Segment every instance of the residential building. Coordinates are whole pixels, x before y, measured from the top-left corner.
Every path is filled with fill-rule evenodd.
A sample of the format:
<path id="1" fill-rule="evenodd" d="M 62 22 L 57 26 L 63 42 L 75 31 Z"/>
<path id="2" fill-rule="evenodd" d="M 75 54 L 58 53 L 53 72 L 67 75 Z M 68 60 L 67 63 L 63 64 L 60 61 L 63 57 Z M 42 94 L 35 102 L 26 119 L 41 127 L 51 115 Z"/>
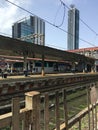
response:
<path id="1" fill-rule="evenodd" d="M 68 34 L 67 45 L 67 49 L 70 50 L 78 49 L 79 47 L 79 10 L 78 10 L 73 6 L 71 6 L 71 8 L 68 12 Z"/>
<path id="2" fill-rule="evenodd" d="M 98 47 L 92 47 L 90 48 L 84 48 L 73 50 L 69 50 L 69 52 L 77 53 L 83 55 L 88 56 L 86 57 L 91 57 L 95 59 L 94 71 L 97 72 L 98 72 Z M 89 68 L 89 67 L 88 66 L 88 68 Z"/>
<path id="3" fill-rule="evenodd" d="M 24 19 L 20 20 L 19 21 L 14 23 L 12 27 L 12 37 L 15 38 L 25 41 L 41 45 L 44 45 L 45 43 L 45 23 L 41 18 L 34 16 L 30 16 L 27 18 L 22 18 Z"/>

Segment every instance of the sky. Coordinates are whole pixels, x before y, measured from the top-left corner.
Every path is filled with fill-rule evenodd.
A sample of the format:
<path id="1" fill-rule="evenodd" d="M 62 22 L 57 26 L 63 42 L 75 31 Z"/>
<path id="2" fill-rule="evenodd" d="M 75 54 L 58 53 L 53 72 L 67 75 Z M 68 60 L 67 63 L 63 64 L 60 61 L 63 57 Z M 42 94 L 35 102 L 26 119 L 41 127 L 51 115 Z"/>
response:
<path id="1" fill-rule="evenodd" d="M 67 36 L 68 18 L 68 10 L 69 9 L 65 8 L 65 16 L 64 21 L 63 21 L 64 11 L 64 6 L 62 5 L 61 4 L 60 0 L 8 0 L 24 8 L 33 14 L 34 14 L 43 19 L 44 19 L 49 22 L 56 26 L 58 26 L 63 22 L 62 26 L 59 28 L 61 28 L 66 31 L 65 32 L 47 23 L 46 22 L 45 37 L 45 42 L 46 46 L 47 46 L 63 50 L 67 50 Z M 69 8 L 71 4 L 74 4 L 76 8 L 80 11 L 80 20 L 81 19 L 92 29 L 96 32 L 95 33 L 88 28 L 84 23 L 80 21 L 79 29 L 80 27 L 79 34 L 79 48 L 97 47 L 98 45 L 98 14 L 97 16 L 98 10 L 98 0 L 62 0 Z M 7 0 L 0 0 L 0 35 L 12 36 L 12 25 L 17 21 L 25 17 L 28 17 L 30 14 L 9 3 Z"/>

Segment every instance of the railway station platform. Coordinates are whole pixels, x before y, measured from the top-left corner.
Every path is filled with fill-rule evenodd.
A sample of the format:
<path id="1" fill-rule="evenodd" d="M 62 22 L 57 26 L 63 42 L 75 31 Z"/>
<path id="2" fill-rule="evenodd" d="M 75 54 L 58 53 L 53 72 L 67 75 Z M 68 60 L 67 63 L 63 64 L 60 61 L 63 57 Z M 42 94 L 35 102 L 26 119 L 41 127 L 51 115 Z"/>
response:
<path id="1" fill-rule="evenodd" d="M 55 76 L 53 77 L 58 76 L 71 76 L 69 77 L 76 75 L 82 75 L 95 74 L 93 73 L 56 73 L 52 74 L 46 74 L 43 76 L 40 74 L 33 74 L 26 76 L 24 74 L 22 75 L 17 75 L 19 74 L 13 75 L 9 75 L 8 73 L 7 78 L 2 78 L 2 76 L 0 76 L 0 80 L 9 79 L 18 79 L 22 78 L 20 79 L 25 78 L 41 78 L 39 77 L 43 78 L 47 77 L 51 77 Z"/>

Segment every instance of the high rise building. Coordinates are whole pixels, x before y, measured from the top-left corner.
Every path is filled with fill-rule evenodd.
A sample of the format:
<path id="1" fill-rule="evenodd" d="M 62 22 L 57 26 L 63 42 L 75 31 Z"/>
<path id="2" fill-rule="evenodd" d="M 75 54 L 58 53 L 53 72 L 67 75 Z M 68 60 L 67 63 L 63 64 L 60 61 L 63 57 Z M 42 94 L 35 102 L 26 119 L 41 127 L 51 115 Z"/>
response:
<path id="1" fill-rule="evenodd" d="M 12 27 L 12 37 L 15 38 L 25 41 L 37 44 L 44 45 L 45 43 L 45 22 L 41 19 L 38 17 L 34 16 L 30 16 L 27 18 L 22 18 L 24 19 L 17 21 L 19 22 L 14 23 Z"/>
<path id="2" fill-rule="evenodd" d="M 67 49 L 70 50 L 78 49 L 79 47 L 79 10 L 78 10 L 73 6 L 71 6 L 71 8 L 68 12 L 68 34 L 67 45 Z"/>

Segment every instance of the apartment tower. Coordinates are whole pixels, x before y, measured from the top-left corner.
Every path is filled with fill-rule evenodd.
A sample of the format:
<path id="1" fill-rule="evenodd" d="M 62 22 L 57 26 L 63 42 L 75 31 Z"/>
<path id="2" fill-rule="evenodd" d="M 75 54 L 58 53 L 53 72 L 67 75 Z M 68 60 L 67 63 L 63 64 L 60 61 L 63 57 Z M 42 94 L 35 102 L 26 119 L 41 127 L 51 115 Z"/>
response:
<path id="1" fill-rule="evenodd" d="M 68 12 L 68 34 L 67 45 L 67 49 L 70 50 L 78 49 L 79 47 L 79 10 L 78 10 L 72 5 L 71 4 L 71 8 Z"/>

